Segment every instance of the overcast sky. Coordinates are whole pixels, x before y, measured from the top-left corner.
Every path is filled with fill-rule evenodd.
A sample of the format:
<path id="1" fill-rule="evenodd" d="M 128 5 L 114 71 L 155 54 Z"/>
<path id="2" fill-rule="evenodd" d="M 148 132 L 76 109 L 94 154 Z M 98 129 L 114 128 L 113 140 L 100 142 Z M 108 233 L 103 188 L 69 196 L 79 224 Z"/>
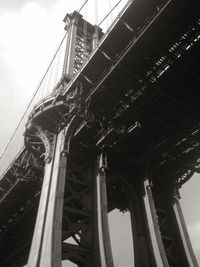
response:
<path id="1" fill-rule="evenodd" d="M 64 24 L 62 21 L 66 13 L 72 12 L 74 9 L 78 9 L 84 0 L 6 0 L 0 0 L 0 126 L 0 151 L 1 151 L 17 124 L 29 100 L 37 86 L 64 33 Z M 184 186 L 181 192 L 183 197 L 181 201 L 192 242 L 200 263 L 200 214 L 199 210 L 200 194 L 200 177 L 197 175 Z M 123 229 L 131 226 L 128 222 L 129 218 L 128 215 L 123 216 L 112 214 L 112 238 L 115 245 L 115 255 L 116 267 L 121 267 L 125 257 L 131 258 L 130 238 L 128 238 L 130 231 L 128 231 L 122 235 L 116 235 L 123 232 L 119 228 Z M 119 253 L 116 243 L 121 244 L 120 248 L 123 256 L 116 258 Z M 94 16 L 95 11 L 90 10 L 90 16 Z M 99 0 L 99 8 L 103 2 Z M 118 223 L 113 224 L 117 217 Z M 127 267 L 133 265 L 127 263 Z"/>

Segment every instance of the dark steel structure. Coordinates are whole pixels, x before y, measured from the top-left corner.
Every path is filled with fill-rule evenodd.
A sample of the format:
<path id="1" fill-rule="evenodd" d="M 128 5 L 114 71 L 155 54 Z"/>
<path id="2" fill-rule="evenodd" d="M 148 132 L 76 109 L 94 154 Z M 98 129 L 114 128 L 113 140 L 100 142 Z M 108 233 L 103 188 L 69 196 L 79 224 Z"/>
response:
<path id="1" fill-rule="evenodd" d="M 135 0 L 128 2 L 109 30 L 103 35 L 101 28 L 87 23 L 78 12 L 65 16 L 66 28 L 70 32 L 68 36 L 62 77 L 50 96 L 37 104 L 29 117 L 24 135 L 25 147 L 9 167 L 0 181 L 0 266 L 59 267 L 62 260 L 68 260 L 80 267 L 114 267 L 108 224 L 108 213 L 116 208 L 122 211 L 130 210 L 134 247 L 134 267 L 194 267 L 198 266 L 188 235 L 179 201 L 179 189 L 195 172 L 199 172 L 200 120 L 199 91 L 200 73 L 200 2 L 196 0 Z M 72 238 L 75 243 L 70 242 Z"/>

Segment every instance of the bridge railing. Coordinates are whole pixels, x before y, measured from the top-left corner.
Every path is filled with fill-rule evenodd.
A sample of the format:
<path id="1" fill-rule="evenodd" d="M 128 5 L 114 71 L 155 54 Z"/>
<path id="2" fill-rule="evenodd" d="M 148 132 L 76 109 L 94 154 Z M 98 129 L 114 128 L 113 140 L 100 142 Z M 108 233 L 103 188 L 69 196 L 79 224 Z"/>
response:
<path id="1" fill-rule="evenodd" d="M 31 112 L 36 104 L 41 101 L 45 98 L 49 96 L 61 78 L 63 73 L 63 67 L 65 55 L 66 45 L 66 41 L 68 36 L 68 32 L 66 32 L 55 54 L 52 59 L 35 92 L 31 100 L 21 118 L 14 132 L 10 138 L 8 142 L 0 156 L 0 180 L 3 176 L 12 163 L 24 149 L 24 135 L 26 123 Z M 104 8 L 102 8 L 102 2 L 99 0 L 86 0 L 78 11 L 82 14 L 85 20 L 102 28 L 104 32 L 110 27 L 123 7 L 131 0 L 109 0 L 105 2 Z"/>

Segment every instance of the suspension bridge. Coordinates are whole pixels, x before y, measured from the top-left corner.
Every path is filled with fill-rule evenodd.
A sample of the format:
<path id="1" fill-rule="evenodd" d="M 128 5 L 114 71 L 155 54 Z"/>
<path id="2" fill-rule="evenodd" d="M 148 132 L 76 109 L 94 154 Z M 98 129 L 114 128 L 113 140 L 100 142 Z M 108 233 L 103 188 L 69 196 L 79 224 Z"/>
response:
<path id="1" fill-rule="evenodd" d="M 62 260 L 67 260 L 80 267 L 114 267 L 109 230 L 108 213 L 115 209 L 130 211 L 134 253 L 133 267 L 198 267 L 179 202 L 179 190 L 200 168 L 199 148 L 200 144 L 199 72 L 200 52 L 199 46 L 200 36 L 200 3 L 196 0 L 128 0 L 110 3 L 108 12 L 98 21 L 90 23 L 84 10 L 88 9 L 89 1 L 85 1 L 79 10 L 66 15 L 64 19 L 66 32 L 49 66 L 0 158 L 0 266 L 53 267 L 62 266 Z M 96 9 L 95 18 L 99 16 Z"/>

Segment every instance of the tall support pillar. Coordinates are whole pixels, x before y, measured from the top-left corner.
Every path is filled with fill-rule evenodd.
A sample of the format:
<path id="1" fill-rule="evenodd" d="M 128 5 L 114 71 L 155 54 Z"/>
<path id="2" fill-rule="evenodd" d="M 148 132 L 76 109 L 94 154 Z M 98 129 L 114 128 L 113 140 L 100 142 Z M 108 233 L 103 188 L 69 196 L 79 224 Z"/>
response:
<path id="1" fill-rule="evenodd" d="M 154 201 L 152 194 L 151 186 L 148 178 L 146 177 L 143 183 L 144 189 L 144 193 L 143 198 L 145 210 L 147 221 L 149 232 L 149 237 L 153 255 L 153 259 L 156 267 L 169 267 L 168 261 L 166 255 L 162 239 L 156 212 Z"/>
<path id="2" fill-rule="evenodd" d="M 198 264 L 193 250 L 189 236 L 185 222 L 181 207 L 178 197 L 175 197 L 174 204 L 173 206 L 176 218 L 182 241 L 186 256 L 188 261 L 189 267 L 198 267 Z"/>
<path id="3" fill-rule="evenodd" d="M 83 19 L 82 15 L 76 11 L 66 15 L 63 21 L 67 23 L 65 29 L 68 33 L 67 40 L 65 55 L 63 70 L 63 75 L 66 75 L 70 80 L 76 74 L 89 57 L 92 51 L 96 48 L 99 41 L 103 34 L 101 29 L 97 25 L 93 25 Z"/>
<path id="4" fill-rule="evenodd" d="M 133 187 L 129 186 L 128 190 L 130 195 L 129 200 L 129 207 L 131 218 L 132 231 L 133 237 L 134 259 L 134 266 L 137 267 L 169 267 L 169 266 L 159 227 L 159 223 L 157 219 L 156 211 L 152 194 L 152 190 L 150 182 L 147 176 L 146 178 L 136 181 Z"/>
<path id="5" fill-rule="evenodd" d="M 61 251 L 62 223 L 62 213 L 63 207 L 64 189 L 65 179 L 66 165 L 67 161 L 65 153 L 63 152 L 65 141 L 65 129 L 60 132 L 53 138 L 52 147 L 52 159 L 47 159 L 45 166 L 44 178 L 42 188 L 39 207 L 33 236 L 32 243 L 27 265 L 29 267 L 61 267 Z"/>
<path id="6" fill-rule="evenodd" d="M 144 230 L 144 221 L 142 215 L 142 207 L 141 203 L 138 198 L 136 200 L 135 198 L 133 202 L 132 198 L 129 203 L 129 208 L 131 221 L 131 225 L 133 238 L 133 245 L 134 265 L 132 266 L 139 267 L 148 267 L 152 266 L 150 262 L 149 263 L 149 258 L 147 242 L 146 236 Z"/>
<path id="7" fill-rule="evenodd" d="M 187 231 L 183 216 L 177 196 L 178 195 L 173 193 L 175 189 L 173 180 L 169 180 L 167 184 L 155 182 L 152 190 L 155 204 L 156 214 L 159 224 L 160 231 L 166 254 L 170 267 L 182 266 L 187 267 L 197 267 L 198 265 L 194 255 Z"/>
<path id="8" fill-rule="evenodd" d="M 110 242 L 108 222 L 107 203 L 106 180 L 106 164 L 105 157 L 101 156 L 94 160 L 94 156 L 88 155 L 85 150 L 83 154 L 79 151 L 70 158 L 69 156 L 68 168 L 66 178 L 66 187 L 63 219 L 64 217 L 63 229 L 65 236 L 63 244 L 63 259 L 68 260 L 76 264 L 80 267 L 114 267 Z"/>
<path id="9" fill-rule="evenodd" d="M 77 13 L 74 13 L 73 17 L 67 14 L 64 19 L 64 22 L 66 22 L 66 25 L 65 30 L 68 31 L 67 41 L 66 46 L 65 56 L 63 70 L 63 75 L 67 75 L 70 79 L 71 78 L 74 76 L 74 65 L 75 55 L 76 41 L 77 29 L 78 17 L 81 16 Z"/>
<path id="10" fill-rule="evenodd" d="M 97 212 L 96 216 L 97 222 L 96 222 L 98 237 L 97 235 L 96 241 L 98 242 L 98 246 L 100 258 L 100 266 L 103 267 L 114 267 L 110 239 L 109 230 L 108 219 L 107 200 L 106 179 L 106 174 L 107 162 L 106 158 L 102 153 L 101 155 L 97 161 L 97 172 L 95 184 L 95 190 L 96 205 L 95 209 Z"/>

